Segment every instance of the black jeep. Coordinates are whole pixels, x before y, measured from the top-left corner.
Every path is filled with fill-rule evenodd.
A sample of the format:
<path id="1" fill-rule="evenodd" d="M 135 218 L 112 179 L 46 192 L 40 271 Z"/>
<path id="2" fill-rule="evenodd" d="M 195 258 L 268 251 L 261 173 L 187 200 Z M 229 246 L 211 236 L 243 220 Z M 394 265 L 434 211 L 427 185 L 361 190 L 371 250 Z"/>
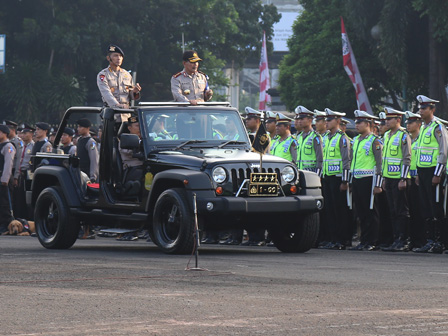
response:
<path id="1" fill-rule="evenodd" d="M 260 155 L 251 151 L 251 145 L 239 112 L 225 104 L 203 104 L 199 106 L 191 106 L 181 103 L 152 103 L 127 110 L 89 107 L 74 107 L 67 110 L 59 126 L 55 141 L 56 147 L 66 126 L 84 116 L 103 125 L 100 147 L 99 184 L 92 184 L 80 170 L 78 157 L 55 153 L 39 153 L 32 159 L 31 188 L 27 193 L 27 204 L 34 209 L 34 219 L 39 240 L 44 247 L 54 249 L 70 248 L 76 241 L 81 223 L 91 223 L 111 228 L 147 228 L 152 239 L 165 253 L 191 253 L 194 248 L 195 223 L 199 223 L 200 230 L 226 230 L 236 228 L 266 228 L 277 249 L 286 252 L 307 252 L 317 240 L 319 211 L 323 206 L 320 179 L 315 173 L 298 170 L 294 164 L 278 157 L 265 155 L 260 163 Z M 142 178 L 129 188 L 118 147 L 133 151 L 133 157 L 142 161 Z M 128 133 L 126 122 L 117 122 L 117 115 L 128 113 L 138 118 L 141 136 Z"/>

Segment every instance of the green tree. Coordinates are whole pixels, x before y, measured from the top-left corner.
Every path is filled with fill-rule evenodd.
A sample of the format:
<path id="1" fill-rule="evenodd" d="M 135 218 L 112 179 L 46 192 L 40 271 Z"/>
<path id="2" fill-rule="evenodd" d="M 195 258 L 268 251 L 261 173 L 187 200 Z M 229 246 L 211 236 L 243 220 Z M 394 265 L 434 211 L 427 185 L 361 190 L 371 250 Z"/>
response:
<path id="1" fill-rule="evenodd" d="M 344 111 L 352 115 L 353 111 L 357 108 L 355 91 L 343 67 L 342 60 L 342 53 L 340 17 L 346 14 L 343 0 L 305 0 L 300 2 L 304 8 L 304 12 L 295 22 L 293 26 L 293 35 L 288 42 L 290 53 L 286 55 L 280 64 L 280 94 L 288 109 L 292 110 L 298 105 L 303 105 L 311 109 L 323 109 L 327 107 L 340 111 Z M 378 71 L 379 65 L 377 60 L 371 57 L 367 45 L 353 35 L 349 21 L 345 21 L 346 29 L 349 36 L 368 95 L 373 106 L 381 97 L 385 96 L 385 87 L 380 84 L 384 81 L 385 71 Z"/>

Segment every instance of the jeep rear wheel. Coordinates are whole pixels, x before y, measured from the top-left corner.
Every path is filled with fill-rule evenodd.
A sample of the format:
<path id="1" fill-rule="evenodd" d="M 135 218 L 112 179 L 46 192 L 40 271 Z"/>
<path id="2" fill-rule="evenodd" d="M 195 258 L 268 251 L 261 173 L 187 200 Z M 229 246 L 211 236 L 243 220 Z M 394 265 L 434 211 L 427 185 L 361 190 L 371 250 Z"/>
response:
<path id="1" fill-rule="evenodd" d="M 269 230 L 270 236 L 274 244 L 280 251 L 288 253 L 302 253 L 308 251 L 314 244 L 317 239 L 319 230 L 319 212 L 305 216 L 296 227 L 281 227 Z"/>
<path id="2" fill-rule="evenodd" d="M 77 238 L 79 230 L 79 223 L 70 218 L 70 216 L 66 202 L 60 187 L 54 186 L 56 187 L 49 187 L 43 190 L 38 197 L 35 207 L 35 211 L 34 216 L 37 236 L 41 244 L 48 249 L 66 249 L 71 247 L 75 242 Z"/>
<path id="3" fill-rule="evenodd" d="M 185 190 L 179 188 L 175 188 L 164 191 L 157 200 L 154 211 L 153 222 L 153 231 L 154 241 L 165 253 L 174 254 L 185 254 L 193 252 L 194 242 L 194 218 L 193 213 L 189 204 Z"/>

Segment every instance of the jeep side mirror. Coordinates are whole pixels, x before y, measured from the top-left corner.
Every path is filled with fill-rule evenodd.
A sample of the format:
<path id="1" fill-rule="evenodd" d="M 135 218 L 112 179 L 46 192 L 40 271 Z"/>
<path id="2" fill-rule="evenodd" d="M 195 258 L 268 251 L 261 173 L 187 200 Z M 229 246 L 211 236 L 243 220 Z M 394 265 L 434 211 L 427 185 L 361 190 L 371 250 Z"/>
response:
<path id="1" fill-rule="evenodd" d="M 123 149 L 138 150 L 140 145 L 140 140 L 137 134 L 130 134 L 122 133 L 120 137 L 120 147 Z"/>

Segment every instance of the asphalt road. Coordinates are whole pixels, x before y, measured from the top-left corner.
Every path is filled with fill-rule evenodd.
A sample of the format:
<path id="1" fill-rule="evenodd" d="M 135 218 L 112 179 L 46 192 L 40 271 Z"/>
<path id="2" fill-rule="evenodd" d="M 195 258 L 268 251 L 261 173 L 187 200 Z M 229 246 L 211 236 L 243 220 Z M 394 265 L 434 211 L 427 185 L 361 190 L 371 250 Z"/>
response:
<path id="1" fill-rule="evenodd" d="M 420 255 L 412 253 L 398 253 L 313 250 L 304 254 L 284 254 L 270 247 L 238 247 L 202 246 L 198 265 L 208 271 L 185 271 L 189 256 L 171 256 L 163 254 L 153 245 L 142 241 L 132 242 L 118 242 L 111 238 L 78 241 L 72 249 L 60 251 L 43 249 L 36 238 L 0 236 L 0 335 L 265 335 L 435 335 L 448 334 L 448 255 Z M 192 258 L 190 266 L 195 266 Z"/>

